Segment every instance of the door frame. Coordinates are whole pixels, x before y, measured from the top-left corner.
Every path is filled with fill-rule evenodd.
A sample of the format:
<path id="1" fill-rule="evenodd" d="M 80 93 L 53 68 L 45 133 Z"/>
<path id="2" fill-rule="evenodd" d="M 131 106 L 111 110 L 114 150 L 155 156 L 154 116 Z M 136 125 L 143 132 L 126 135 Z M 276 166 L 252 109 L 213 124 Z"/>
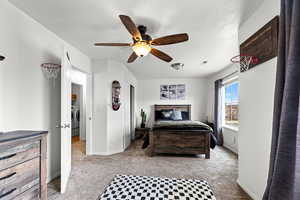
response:
<path id="1" fill-rule="evenodd" d="M 131 140 L 132 142 L 135 138 L 135 86 L 130 84 L 130 134 Z"/>
<path id="2" fill-rule="evenodd" d="M 81 89 L 80 90 L 82 100 L 80 108 L 81 107 L 83 108 L 83 112 L 80 113 L 81 117 L 79 118 L 84 120 L 82 121 L 81 119 L 80 124 L 80 139 L 82 135 L 82 133 L 83 127 L 85 131 L 86 148 L 85 146 L 86 154 L 87 155 L 91 155 L 92 143 L 91 139 L 92 137 L 92 85 L 92 81 L 91 74 L 87 73 L 72 65 L 72 69 L 71 82 L 75 84 L 80 85 Z"/>

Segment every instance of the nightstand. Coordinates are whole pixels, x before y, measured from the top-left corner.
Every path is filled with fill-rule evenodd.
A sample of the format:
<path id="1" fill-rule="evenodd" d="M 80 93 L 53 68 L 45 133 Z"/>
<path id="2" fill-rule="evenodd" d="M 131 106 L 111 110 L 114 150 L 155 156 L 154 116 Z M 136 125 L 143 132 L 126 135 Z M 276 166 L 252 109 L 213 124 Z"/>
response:
<path id="1" fill-rule="evenodd" d="M 150 130 L 150 128 L 146 128 L 148 127 L 144 128 L 136 128 L 135 131 L 135 139 L 140 139 L 144 137 L 145 135 L 149 134 Z"/>

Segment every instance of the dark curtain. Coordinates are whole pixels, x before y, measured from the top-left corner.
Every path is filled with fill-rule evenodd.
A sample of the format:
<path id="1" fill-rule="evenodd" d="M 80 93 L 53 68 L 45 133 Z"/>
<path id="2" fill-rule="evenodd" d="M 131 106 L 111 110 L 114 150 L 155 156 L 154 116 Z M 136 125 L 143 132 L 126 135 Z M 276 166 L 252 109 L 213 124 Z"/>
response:
<path id="1" fill-rule="evenodd" d="M 217 140 L 217 144 L 219 145 L 223 145 L 222 127 L 222 95 L 221 91 L 222 87 L 222 79 L 220 79 L 215 81 L 215 96 L 214 113 L 214 134 Z"/>
<path id="2" fill-rule="evenodd" d="M 300 0 L 281 0 L 280 32 L 278 61 L 276 82 L 275 101 L 274 110 L 273 129 L 272 144 L 268 182 L 263 199 L 266 200 L 300 200 L 300 109 L 299 105 L 300 77 Z"/>

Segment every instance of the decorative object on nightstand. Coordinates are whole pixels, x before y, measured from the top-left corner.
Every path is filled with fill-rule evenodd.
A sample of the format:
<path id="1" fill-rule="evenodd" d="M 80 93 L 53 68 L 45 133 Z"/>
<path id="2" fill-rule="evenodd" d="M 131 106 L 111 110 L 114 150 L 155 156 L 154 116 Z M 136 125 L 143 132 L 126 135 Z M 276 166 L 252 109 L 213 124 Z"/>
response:
<path id="1" fill-rule="evenodd" d="M 149 135 L 150 130 L 151 129 L 146 127 L 144 128 L 136 128 L 135 131 L 135 139 L 140 139 L 144 138 L 144 135 L 145 137 L 148 133 Z"/>
<path id="2" fill-rule="evenodd" d="M 0 133 L 0 199 L 7 200 L 11 199 L 34 200 L 34 199 L 47 200 L 47 185 L 46 181 L 47 177 L 47 131 L 13 131 L 15 132 Z"/>
<path id="3" fill-rule="evenodd" d="M 145 110 L 141 109 L 141 116 L 142 120 L 141 123 L 141 128 L 145 128 L 146 123 L 147 115 L 144 111 Z"/>

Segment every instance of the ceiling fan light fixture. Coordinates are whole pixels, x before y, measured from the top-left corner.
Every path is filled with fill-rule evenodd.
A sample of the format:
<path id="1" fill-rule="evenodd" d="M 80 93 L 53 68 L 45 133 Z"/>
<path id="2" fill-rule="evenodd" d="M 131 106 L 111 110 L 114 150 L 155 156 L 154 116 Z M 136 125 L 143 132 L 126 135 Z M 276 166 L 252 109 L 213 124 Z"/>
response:
<path id="1" fill-rule="evenodd" d="M 138 41 L 140 42 L 135 42 L 137 43 L 133 44 L 132 49 L 139 57 L 143 57 L 148 55 L 151 50 L 151 48 L 148 42 L 144 41 Z"/>

